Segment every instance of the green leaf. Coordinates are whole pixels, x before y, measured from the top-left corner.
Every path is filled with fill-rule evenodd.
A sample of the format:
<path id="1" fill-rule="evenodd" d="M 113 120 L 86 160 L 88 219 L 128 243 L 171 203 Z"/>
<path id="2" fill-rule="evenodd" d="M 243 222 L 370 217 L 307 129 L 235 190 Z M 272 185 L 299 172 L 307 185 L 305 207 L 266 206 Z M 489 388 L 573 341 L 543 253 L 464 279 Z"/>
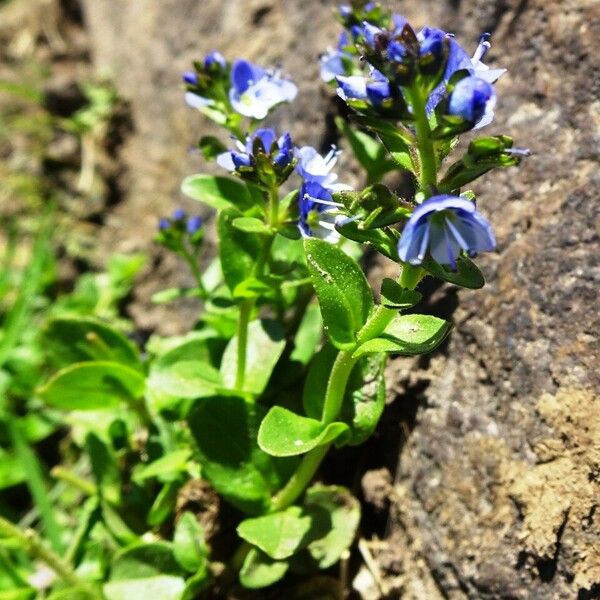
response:
<path id="1" fill-rule="evenodd" d="M 234 207 L 240 210 L 244 210 L 254 205 L 254 198 L 246 186 L 241 182 L 230 178 L 218 176 L 213 176 L 205 174 L 199 174 L 186 177 L 182 182 L 181 189 L 182 193 L 193 199 L 204 203 L 218 210 L 225 210 Z"/>
<path id="2" fill-rule="evenodd" d="M 301 455 L 316 447 L 330 443 L 348 430 L 348 426 L 344 423 L 336 422 L 325 425 L 318 420 L 298 415 L 280 406 L 274 406 L 269 411 L 262 422 L 258 433 L 258 443 L 262 450 L 273 456 L 279 457 Z"/>
<path id="3" fill-rule="evenodd" d="M 326 331 L 333 345 L 342 350 L 348 350 L 354 347 L 357 332 L 362 328 L 374 306 L 372 292 L 364 275 L 358 264 L 340 249 L 322 240 L 310 238 L 304 241 L 305 250 L 310 274 L 319 302 Z"/>
<path id="4" fill-rule="evenodd" d="M 273 559 L 282 560 L 291 556 L 300 548 L 311 528 L 312 522 L 310 515 L 305 514 L 300 507 L 292 506 L 285 510 L 254 518 L 247 519 L 241 522 L 237 529 L 238 535 L 243 539 L 259 548 Z"/>
<path id="5" fill-rule="evenodd" d="M 0 590 L 0 600 L 32 600 L 37 596 L 37 591 L 32 588 L 20 588 L 16 589 Z M 58 594 L 51 594 L 53 595 L 47 599 L 50 600 L 92 600 L 90 596 L 58 596 Z"/>
<path id="6" fill-rule="evenodd" d="M 258 255 L 260 247 L 259 239 L 256 235 L 241 231 L 233 226 L 233 221 L 242 216 L 237 209 L 228 209 L 221 212 L 218 220 L 217 229 L 219 240 L 219 253 L 224 278 L 227 285 L 232 292 L 235 290 L 236 286 L 252 274 L 255 261 Z"/>
<path id="7" fill-rule="evenodd" d="M 267 276 L 263 276 L 261 279 L 251 276 L 238 283 L 232 293 L 233 297 L 237 299 L 273 298 L 276 296 L 276 289 Z"/>
<path id="8" fill-rule="evenodd" d="M 90 361 L 109 361 L 118 362 L 141 370 L 139 353 L 132 343 L 120 332 L 99 320 L 91 317 L 62 317 L 53 319 L 49 322 L 43 333 L 42 343 L 51 363 L 56 367 L 68 366 L 74 363 Z"/>
<path id="9" fill-rule="evenodd" d="M 385 256 L 396 262 L 399 261 L 397 248 L 399 236 L 396 230 L 387 228 L 381 229 L 367 229 L 361 228 L 360 224 L 354 221 L 350 221 L 336 226 L 340 234 L 349 239 L 364 244 L 373 248 Z"/>
<path id="10" fill-rule="evenodd" d="M 350 426 L 350 435 L 342 440 L 344 444 L 355 446 L 364 443 L 373 433 L 384 410 L 386 394 L 384 372 L 386 362 L 384 354 L 373 354 L 361 358 L 354 367 L 349 378 L 341 413 L 339 418 Z"/>
<path id="11" fill-rule="evenodd" d="M 248 327 L 248 337 L 246 354 L 247 358 L 243 391 L 257 395 L 261 394 L 266 387 L 272 372 L 280 357 L 285 347 L 284 333 L 281 327 L 277 322 L 265 319 L 252 321 Z M 237 350 L 238 340 L 237 336 L 231 339 L 222 357 L 221 370 L 223 385 L 228 388 L 233 389 L 235 385 L 237 362 Z"/>
<path id="12" fill-rule="evenodd" d="M 283 578 L 289 567 L 288 563 L 284 561 L 276 561 L 272 559 L 258 549 L 253 548 L 249 552 L 240 571 L 239 578 L 241 583 L 245 588 L 252 589 L 258 589 L 270 586 Z"/>
<path id="13" fill-rule="evenodd" d="M 106 502 L 102 502 L 101 505 L 102 518 L 105 526 L 115 540 L 121 545 L 137 544 L 139 540 L 138 536 L 127 526 L 117 511 Z"/>
<path id="14" fill-rule="evenodd" d="M 294 339 L 294 348 L 290 356 L 291 360 L 299 362 L 304 365 L 308 364 L 314 353 L 321 339 L 322 321 L 319 306 L 315 303 L 310 303 L 307 307 Z"/>
<path id="15" fill-rule="evenodd" d="M 113 581 L 106 583 L 103 587 L 103 592 L 107 600 L 157 599 L 164 600 L 180 600 L 185 588 L 185 582 L 183 578 L 174 576 L 164 575 L 156 575 L 158 576 L 125 580 Z"/>
<path id="16" fill-rule="evenodd" d="M 410 152 L 410 147 L 399 134 L 390 134 L 379 132 L 379 136 L 383 144 L 396 164 L 396 165 L 413 173 L 415 169 Z"/>
<path id="17" fill-rule="evenodd" d="M 141 398 L 144 392 L 145 378 L 137 371 L 120 363 L 104 361 L 92 361 L 94 362 L 78 363 L 59 371 L 43 386 L 38 391 L 38 395 L 48 404 L 57 408 L 69 410 L 95 410 L 102 409 L 111 410 L 119 406 L 121 402 L 130 403 L 135 400 Z"/>
<path id="18" fill-rule="evenodd" d="M 317 354 L 313 358 L 310 364 L 305 380 L 303 390 L 303 405 L 304 411 L 308 417 L 315 419 L 321 419 L 325 397 L 330 374 L 338 352 L 331 344 L 325 344 Z"/>
<path id="19" fill-rule="evenodd" d="M 187 465 L 192 453 L 190 448 L 185 448 L 170 452 L 150 463 L 146 465 L 139 465 L 134 474 L 133 478 L 137 483 L 152 478 L 159 478 L 162 482 L 171 481 L 176 478 L 182 473 L 187 472 Z"/>
<path id="20" fill-rule="evenodd" d="M 85 588 L 77 587 L 70 588 L 59 590 L 48 596 L 47 600 L 98 600 L 98 594 L 95 594 Z M 1 591 L 0 594 L 0 600 L 8 600 L 8 598 L 4 598 Z M 17 600 L 16 596 L 14 600 Z M 23 600 L 25 600 L 24 596 Z"/>
<path id="21" fill-rule="evenodd" d="M 360 504 L 350 493 L 347 489 L 339 486 L 325 486 L 318 484 L 309 488 L 305 494 L 304 507 L 307 512 L 314 514 L 313 525 L 313 534 L 316 538 L 308 544 L 305 550 L 295 555 L 291 562 L 292 568 L 295 572 L 305 573 L 330 567 L 338 561 L 344 552 L 351 546 L 357 531 L 360 519 Z"/>
<path id="22" fill-rule="evenodd" d="M 428 315 L 411 314 L 396 317 L 379 337 L 368 341 L 361 345 L 355 352 L 353 356 L 358 357 L 368 353 L 386 352 L 408 356 L 424 354 L 432 351 L 441 343 L 448 334 L 451 327 L 450 323 L 442 319 Z"/>
<path id="23" fill-rule="evenodd" d="M 213 136 L 204 136 L 198 141 L 198 146 L 202 153 L 205 159 L 210 161 L 215 160 L 218 155 L 226 151 L 227 151 L 227 147 L 217 138 Z"/>
<path id="24" fill-rule="evenodd" d="M 485 280 L 481 272 L 475 263 L 468 258 L 463 256 L 459 256 L 456 261 L 456 270 L 452 271 L 439 264 L 432 259 L 428 259 L 423 262 L 421 266 L 431 275 L 437 278 L 459 286 L 471 289 L 481 289 L 485 284 Z"/>
<path id="25" fill-rule="evenodd" d="M 422 294 L 416 290 L 412 290 L 404 288 L 395 281 L 389 278 L 384 278 L 381 289 L 381 298 L 383 306 L 393 309 L 402 310 L 406 310 L 419 303 L 422 298 Z"/>
<path id="26" fill-rule="evenodd" d="M 221 383 L 221 377 L 218 371 L 211 363 L 213 357 L 209 340 L 203 339 L 194 339 L 185 342 L 162 355 L 153 362 L 150 371 L 147 384 L 147 388 L 153 401 L 164 405 L 170 398 L 184 398 L 191 399 L 213 395 Z"/>
<path id="27" fill-rule="evenodd" d="M 210 583 L 211 579 L 211 573 L 206 562 L 198 569 L 198 570 L 195 574 L 186 580 L 186 587 L 182 595 L 180 600 L 197 600 L 200 596 L 200 592 L 204 591 Z"/>
<path id="28" fill-rule="evenodd" d="M 407 130 L 398 128 L 388 121 L 379 120 L 364 116 L 354 116 L 355 120 L 364 126 L 376 132 L 385 147 L 397 165 L 402 168 L 411 172 L 415 171 L 410 152 L 410 147 L 415 143 L 414 136 Z"/>
<path id="29" fill-rule="evenodd" d="M 271 496 L 287 479 L 296 462 L 292 461 L 275 461 L 258 447 L 256 440 L 256 433 L 264 411 L 254 403 L 247 403 L 241 398 L 230 396 L 222 396 L 198 400 L 188 414 L 188 423 L 197 447 L 203 474 L 226 500 L 244 512 L 251 514 L 259 514 L 266 511 L 270 503 Z"/>
<path id="30" fill-rule="evenodd" d="M 186 512 L 182 514 L 177 523 L 174 536 L 173 547 L 173 553 L 178 563 L 186 570 L 192 572 L 197 572 L 201 567 L 205 566 L 208 556 L 208 549 L 204 541 L 204 532 L 202 527 L 193 513 Z"/>
<path id="31" fill-rule="evenodd" d="M 161 488 L 147 514 L 146 521 L 151 527 L 157 527 L 164 523 L 167 518 L 171 517 L 175 510 L 177 499 L 181 485 L 181 480 L 174 480 L 166 483 Z"/>
<path id="32" fill-rule="evenodd" d="M 237 217 L 231 222 L 234 228 L 250 233 L 254 233 L 268 235 L 272 235 L 272 229 L 261 220 L 254 217 Z"/>
<path id="33" fill-rule="evenodd" d="M 128 547 L 116 554 L 113 560 L 110 572 L 110 580 L 115 581 L 150 577 L 158 575 L 183 575 L 182 569 L 175 558 L 171 545 L 165 542 L 153 542 L 151 543 L 139 543 Z"/>
<path id="34" fill-rule="evenodd" d="M 0 490 L 20 484 L 26 480 L 26 474 L 22 462 L 18 457 L 8 453 L 1 448 L 0 449 Z"/>
<path id="35" fill-rule="evenodd" d="M 438 185 L 440 192 L 452 192 L 469 183 L 494 168 L 505 168 L 518 165 L 522 158 L 507 151 L 513 146 L 513 140 L 508 136 L 490 136 L 475 139 L 470 143 L 466 154 L 458 161 L 449 166 L 446 173 Z"/>
<path id="36" fill-rule="evenodd" d="M 105 499 L 113 505 L 118 505 L 121 501 L 121 484 L 120 473 L 112 449 L 107 446 L 96 434 L 89 432 L 86 438 L 85 447 L 91 463 L 92 469 L 101 497 Z"/>
<path id="37" fill-rule="evenodd" d="M 387 152 L 385 147 L 381 142 L 369 135 L 353 127 L 342 117 L 336 117 L 335 122 L 337 127 L 347 138 L 357 160 L 366 171 L 370 182 L 379 181 L 385 173 L 395 168 L 395 163 L 386 159 Z"/>
<path id="38" fill-rule="evenodd" d="M 372 230 L 405 221 L 409 218 L 413 210 L 413 205 L 396 195 L 385 185 L 379 183 L 369 186 L 360 192 L 350 191 L 343 191 L 334 193 L 334 200 L 342 203 L 347 212 L 358 220 L 360 230 Z"/>

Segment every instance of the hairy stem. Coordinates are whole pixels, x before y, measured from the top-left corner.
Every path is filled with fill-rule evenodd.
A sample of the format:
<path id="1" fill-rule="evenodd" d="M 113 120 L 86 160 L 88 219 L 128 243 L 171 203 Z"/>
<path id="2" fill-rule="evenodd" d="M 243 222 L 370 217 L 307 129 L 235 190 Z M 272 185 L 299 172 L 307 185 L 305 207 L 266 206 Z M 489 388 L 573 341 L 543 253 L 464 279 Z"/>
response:
<path id="1" fill-rule="evenodd" d="M 95 588 L 79 577 L 68 563 L 46 546 L 35 531 L 31 529 L 23 531 L 4 518 L 0 516 L 0 536 L 10 538 L 16 539 L 30 555 L 42 561 L 49 567 L 66 583 L 70 585 L 82 588 L 89 592 L 93 597 L 99 600 L 103 598 L 102 594 Z"/>
<path id="2" fill-rule="evenodd" d="M 235 389 L 241 390 L 243 389 L 246 365 L 248 329 L 249 320 L 254 304 L 253 300 L 248 299 L 243 301 L 240 306 L 239 312 L 237 332 L 237 360 L 235 384 Z"/>
<path id="3" fill-rule="evenodd" d="M 422 94 L 421 90 L 416 84 L 406 90 L 408 99 L 413 109 L 417 141 L 417 149 L 420 161 L 419 180 L 420 191 L 429 196 L 437 182 L 437 168 L 434 144 L 430 137 L 431 131 L 426 110 L 426 106 L 427 96 Z"/>
<path id="4" fill-rule="evenodd" d="M 242 390 L 244 385 L 245 372 L 247 360 L 247 349 L 248 327 L 251 314 L 255 303 L 255 299 L 248 299 L 241 302 L 238 320 L 237 337 L 238 341 L 237 346 L 237 363 L 236 370 L 235 389 Z M 274 240 L 274 234 L 265 235 L 254 267 L 254 276 L 257 277 L 264 275 L 265 268 L 268 264 L 272 245 Z M 279 192 L 277 187 L 273 187 L 268 193 L 268 207 L 266 219 L 266 224 L 272 227 L 276 226 L 278 218 L 279 208 Z"/>
<path id="5" fill-rule="evenodd" d="M 292 504 L 303 492 L 314 476 L 332 444 L 327 444 L 313 449 L 304 456 L 299 466 L 288 482 L 272 500 L 272 511 L 282 510 Z M 321 422 L 327 424 L 334 422 L 338 417 L 341 410 L 349 376 L 357 360 L 351 356 L 354 350 L 338 352 L 328 383 Z M 358 335 L 355 348 L 380 334 L 398 312 L 379 305 Z"/>

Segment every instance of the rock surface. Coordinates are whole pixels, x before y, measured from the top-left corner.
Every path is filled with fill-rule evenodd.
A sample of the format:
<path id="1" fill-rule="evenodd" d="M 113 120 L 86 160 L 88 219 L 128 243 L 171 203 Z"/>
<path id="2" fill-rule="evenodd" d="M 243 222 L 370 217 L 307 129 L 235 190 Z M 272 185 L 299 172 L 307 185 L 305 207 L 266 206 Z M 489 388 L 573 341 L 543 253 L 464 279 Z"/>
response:
<path id="1" fill-rule="evenodd" d="M 490 133 L 507 133 L 535 153 L 520 169 L 492 174 L 474 186 L 482 211 L 492 219 L 499 243 L 499 253 L 478 260 L 489 282 L 484 290 L 475 292 L 438 288 L 431 309 L 453 317 L 456 327 L 450 341 L 438 354 L 424 361 L 395 360 L 389 367 L 389 379 L 410 418 L 411 432 L 401 451 L 392 500 L 392 521 L 387 538 L 371 550 L 389 579 L 390 598 L 600 598 L 600 351 L 598 343 L 599 213 L 600 77 L 597 67 L 597 41 L 600 36 L 600 6 L 597 0 L 472 0 L 409 0 L 392 6 L 417 24 L 432 23 L 454 32 L 464 44 L 476 44 L 480 31 L 492 32 L 494 45 L 489 61 L 510 70 L 498 83 L 499 103 Z M 220 0 L 83 0 L 96 66 L 111 73 L 121 94 L 131 103 L 135 133 L 127 142 L 128 196 L 112 212 L 103 242 L 114 249 L 148 248 L 157 217 L 175 207 L 180 177 L 203 168 L 200 158 L 186 151 L 207 124 L 183 105 L 178 80 L 192 59 L 218 46 L 230 58 L 244 56 L 266 64 L 281 63 L 300 85 L 299 99 L 288 109 L 278 109 L 273 123 L 292 129 L 297 142 L 318 145 L 331 140 L 329 92 L 318 82 L 317 54 L 337 39 L 337 26 L 329 16 L 335 3 L 312 0 Z M 161 316 L 140 304 L 135 316 L 143 327 L 156 327 Z M 156 285 L 150 272 L 141 294 Z"/>

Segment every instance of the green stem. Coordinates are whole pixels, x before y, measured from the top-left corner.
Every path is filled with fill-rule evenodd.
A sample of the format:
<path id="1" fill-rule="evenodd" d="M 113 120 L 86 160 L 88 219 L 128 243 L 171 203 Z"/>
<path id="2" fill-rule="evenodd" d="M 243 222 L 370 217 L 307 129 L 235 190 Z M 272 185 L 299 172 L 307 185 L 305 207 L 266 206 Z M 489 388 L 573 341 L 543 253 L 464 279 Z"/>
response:
<path id="1" fill-rule="evenodd" d="M 417 141 L 417 148 L 420 160 L 419 184 L 420 190 L 427 195 L 430 195 L 437 182 L 437 164 L 434 146 L 433 142 L 430 136 L 431 131 L 426 111 L 426 102 L 427 98 L 422 94 L 420 89 L 416 83 L 411 87 L 406 89 L 407 95 L 413 109 Z"/>
<path id="2" fill-rule="evenodd" d="M 255 299 L 248 299 L 241 302 L 239 313 L 237 332 L 237 361 L 236 370 L 235 389 L 239 390 L 243 390 L 247 357 L 247 348 L 248 328 L 250 317 L 254 307 Z M 258 277 L 262 276 L 268 263 L 271 249 L 274 239 L 274 234 L 264 236 L 264 238 L 254 268 L 254 276 Z M 268 208 L 266 224 L 272 227 L 277 224 L 279 208 L 279 197 L 278 187 L 273 187 L 268 194 Z"/>
<path id="3" fill-rule="evenodd" d="M 312 479 L 329 449 L 330 444 L 318 446 L 306 454 L 298 467 L 286 484 L 277 494 L 272 500 L 271 509 L 274 512 L 282 510 L 293 504 L 297 498 L 301 495 Z"/>
<path id="4" fill-rule="evenodd" d="M 273 499 L 271 508 L 273 511 L 282 510 L 292 504 L 303 492 L 314 476 L 332 444 L 327 444 L 313 449 L 304 456 L 298 468 L 286 484 Z M 357 360 L 352 357 L 353 351 L 343 351 L 338 354 L 334 363 L 327 387 L 321 422 L 327 424 L 334 422 L 338 417 L 341 410 L 349 376 Z M 355 348 L 366 341 L 380 334 L 398 312 L 379 305 L 358 335 Z"/>
<path id="5" fill-rule="evenodd" d="M 49 567 L 66 583 L 72 586 L 83 588 L 99 600 L 103 598 L 102 594 L 97 589 L 78 577 L 72 567 L 57 554 L 45 546 L 45 545 L 34 530 L 30 529 L 23 531 L 4 518 L 0 516 L 0 536 L 11 538 L 15 538 L 26 551 L 27 553 L 43 562 Z"/>
<path id="6" fill-rule="evenodd" d="M 239 312 L 237 332 L 237 361 L 236 370 L 235 389 L 241 390 L 243 389 L 246 365 L 247 349 L 248 326 L 251 313 L 254 306 L 254 301 L 250 299 L 243 301 L 240 306 Z"/>
<path id="7" fill-rule="evenodd" d="M 198 263 L 197 258 L 184 247 L 182 250 L 182 255 L 189 267 L 191 271 L 195 281 L 201 297 L 205 300 L 207 297 L 207 292 L 203 282 L 202 277 Z"/>
<path id="8" fill-rule="evenodd" d="M 66 483 L 82 492 L 87 496 L 95 496 L 98 492 L 96 485 L 84 479 L 74 472 L 62 466 L 57 466 L 52 469 L 50 474 L 55 478 Z"/>
<path id="9" fill-rule="evenodd" d="M 321 421 L 324 425 L 328 425 L 336 420 L 340 412 L 343 401 L 347 381 L 351 371 L 357 360 L 352 357 L 352 351 L 347 352 L 339 352 L 334 363 L 329 379 L 326 391 Z"/>

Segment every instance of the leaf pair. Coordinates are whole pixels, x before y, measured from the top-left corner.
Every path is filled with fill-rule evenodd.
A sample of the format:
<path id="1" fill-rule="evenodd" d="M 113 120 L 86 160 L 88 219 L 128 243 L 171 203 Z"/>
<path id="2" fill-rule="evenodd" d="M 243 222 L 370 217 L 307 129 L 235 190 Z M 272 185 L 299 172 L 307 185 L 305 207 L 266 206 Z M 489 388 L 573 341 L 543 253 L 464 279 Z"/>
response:
<path id="1" fill-rule="evenodd" d="M 283 577 L 289 569 L 302 575 L 332 566 L 352 543 L 360 520 L 360 505 L 344 487 L 315 485 L 307 490 L 302 506 L 295 506 L 263 516 L 244 520 L 238 527 L 238 535 L 253 545 L 240 572 L 240 580 L 245 587 L 256 589 L 271 585 Z"/>

